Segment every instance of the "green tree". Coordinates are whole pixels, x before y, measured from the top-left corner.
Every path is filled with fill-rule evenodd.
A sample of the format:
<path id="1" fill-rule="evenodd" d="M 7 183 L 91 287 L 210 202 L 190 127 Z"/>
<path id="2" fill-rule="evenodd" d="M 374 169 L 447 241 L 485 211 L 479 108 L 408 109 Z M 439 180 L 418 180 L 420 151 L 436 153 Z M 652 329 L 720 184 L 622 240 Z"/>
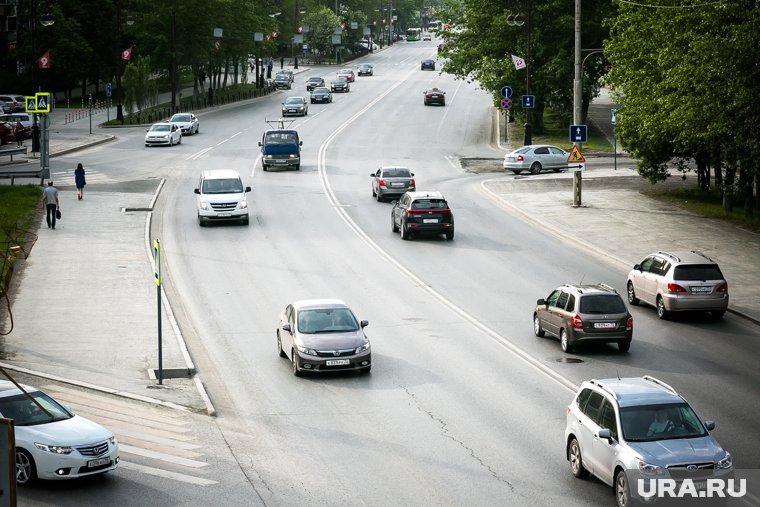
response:
<path id="1" fill-rule="evenodd" d="M 139 56 L 134 63 L 128 64 L 125 69 L 123 79 L 125 90 L 124 105 L 127 112 L 132 112 L 137 111 L 139 117 L 142 111 L 148 103 L 151 97 L 155 95 L 156 91 L 155 81 L 151 79 L 151 65 L 149 56 L 144 57 Z"/>

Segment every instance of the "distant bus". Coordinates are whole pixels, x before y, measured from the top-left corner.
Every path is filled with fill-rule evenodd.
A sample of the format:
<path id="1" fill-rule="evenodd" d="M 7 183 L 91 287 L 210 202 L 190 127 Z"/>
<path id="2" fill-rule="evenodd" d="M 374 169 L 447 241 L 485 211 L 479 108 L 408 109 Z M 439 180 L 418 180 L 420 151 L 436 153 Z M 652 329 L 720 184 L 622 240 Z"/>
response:
<path id="1" fill-rule="evenodd" d="M 421 28 L 409 28 L 406 32 L 406 40 L 409 41 L 418 41 L 420 40 L 421 32 Z"/>
<path id="2" fill-rule="evenodd" d="M 427 28 L 429 32 L 436 32 L 441 30 L 442 28 L 442 22 L 439 20 L 435 21 L 432 21 L 429 23 Z"/>

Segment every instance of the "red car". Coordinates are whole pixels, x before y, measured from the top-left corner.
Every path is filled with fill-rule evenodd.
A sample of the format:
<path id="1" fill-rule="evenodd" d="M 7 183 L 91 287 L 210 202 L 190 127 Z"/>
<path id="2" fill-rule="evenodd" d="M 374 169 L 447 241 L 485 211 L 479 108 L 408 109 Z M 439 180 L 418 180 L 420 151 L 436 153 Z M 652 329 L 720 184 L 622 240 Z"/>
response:
<path id="1" fill-rule="evenodd" d="M 346 68 L 348 69 L 341 69 L 339 73 L 338 72 L 337 77 L 341 77 L 346 79 L 349 82 L 354 82 L 355 80 L 355 75 L 354 70 Z"/>
<path id="2" fill-rule="evenodd" d="M 15 142 L 15 130 L 13 124 L 2 122 L 0 122 L 0 145 Z"/>

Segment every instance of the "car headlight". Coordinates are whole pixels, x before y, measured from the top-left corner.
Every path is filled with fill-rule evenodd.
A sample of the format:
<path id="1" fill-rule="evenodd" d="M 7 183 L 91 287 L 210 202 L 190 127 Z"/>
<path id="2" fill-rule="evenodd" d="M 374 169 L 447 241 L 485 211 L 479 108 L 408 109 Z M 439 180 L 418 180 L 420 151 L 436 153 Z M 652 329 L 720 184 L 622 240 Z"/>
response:
<path id="1" fill-rule="evenodd" d="M 247 209 L 248 205 L 247 206 L 247 201 L 241 201 L 239 204 L 240 209 Z"/>
<path id="2" fill-rule="evenodd" d="M 67 455 L 73 452 L 73 448 L 68 446 L 63 446 L 49 445 L 41 443 L 35 443 L 35 445 L 38 449 L 56 454 L 63 454 Z"/>
<path id="3" fill-rule="evenodd" d="M 201 202 L 200 204 L 200 208 L 203 210 L 207 210 L 209 206 L 208 207 L 208 203 L 204 202 Z"/>
<path id="4" fill-rule="evenodd" d="M 732 460 L 732 456 L 727 451 L 725 457 L 718 461 L 718 468 L 723 469 L 728 469 L 732 468 L 733 465 Z"/>
<path id="5" fill-rule="evenodd" d="M 370 348 L 370 344 L 369 342 L 365 342 L 365 343 L 355 349 L 355 354 L 357 354 L 365 351 L 369 349 Z"/>
<path id="6" fill-rule="evenodd" d="M 635 458 L 635 461 L 640 472 L 645 475 L 660 475 L 664 473 L 663 468 L 657 465 L 651 464 L 639 458 Z"/>
<path id="7" fill-rule="evenodd" d="M 308 348 L 298 345 L 296 345 L 297 350 L 304 354 L 316 356 L 318 355 L 316 351 L 316 350 Z"/>
<path id="8" fill-rule="evenodd" d="M 289 156 L 290 158 L 294 158 L 297 156 L 294 154 L 290 154 Z"/>
<path id="9" fill-rule="evenodd" d="M 266 156 L 265 154 L 265 158 L 270 159 L 272 158 L 272 155 L 271 154 L 267 154 Z"/>

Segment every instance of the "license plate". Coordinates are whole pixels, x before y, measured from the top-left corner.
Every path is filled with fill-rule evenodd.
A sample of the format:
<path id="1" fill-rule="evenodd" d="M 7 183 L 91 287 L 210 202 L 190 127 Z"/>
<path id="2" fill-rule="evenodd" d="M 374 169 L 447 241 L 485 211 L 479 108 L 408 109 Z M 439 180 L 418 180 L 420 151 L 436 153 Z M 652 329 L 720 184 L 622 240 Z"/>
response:
<path id="1" fill-rule="evenodd" d="M 293 113 L 298 112 L 294 109 L 290 109 L 289 112 Z"/>
<path id="2" fill-rule="evenodd" d="M 432 218 L 425 218 L 427 219 L 423 219 L 423 223 L 438 223 L 438 219 Z"/>
<path id="3" fill-rule="evenodd" d="M 691 289 L 692 293 L 708 293 L 712 290 L 711 289 L 710 287 L 700 286 L 696 286 L 698 287 L 692 287 Z"/>
<path id="4" fill-rule="evenodd" d="M 616 327 L 616 323 L 594 323 L 594 328 L 599 329 L 609 329 L 614 328 Z"/>
<path id="5" fill-rule="evenodd" d="M 232 215 L 229 213 L 218 213 L 217 216 L 222 217 L 229 217 Z"/>
<path id="6" fill-rule="evenodd" d="M 391 186 L 394 187 L 403 187 L 404 185 L 404 183 L 391 183 Z"/>
<path id="7" fill-rule="evenodd" d="M 327 366 L 333 366 L 346 365 L 350 364 L 348 359 L 339 359 L 337 360 L 327 360 L 326 363 Z"/>
<path id="8" fill-rule="evenodd" d="M 109 458 L 102 458 L 100 459 L 91 460 L 87 462 L 87 466 L 90 468 L 97 467 L 111 463 Z"/>

